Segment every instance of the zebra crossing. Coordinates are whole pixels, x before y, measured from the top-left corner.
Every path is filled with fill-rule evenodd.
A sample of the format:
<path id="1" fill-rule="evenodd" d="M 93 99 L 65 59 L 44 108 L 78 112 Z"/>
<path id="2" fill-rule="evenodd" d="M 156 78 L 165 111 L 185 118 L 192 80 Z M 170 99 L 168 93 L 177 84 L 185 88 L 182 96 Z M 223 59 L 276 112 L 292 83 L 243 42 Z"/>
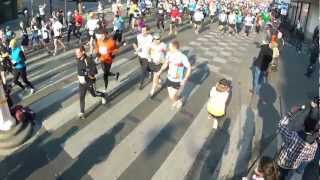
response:
<path id="1" fill-rule="evenodd" d="M 60 132 L 69 127 L 78 127 L 63 142 L 59 143 L 57 149 L 62 152 L 58 155 L 52 155 L 50 147 L 42 146 L 44 152 L 48 154 L 51 163 L 29 175 L 29 179 L 34 179 L 49 169 L 56 174 L 55 178 L 48 177 L 45 179 L 87 179 L 85 178 L 108 180 L 126 180 L 131 179 L 144 180 L 155 179 L 153 180 L 185 179 L 192 169 L 209 138 L 214 132 L 211 127 L 211 123 L 207 118 L 206 103 L 210 89 L 219 78 L 224 77 L 230 80 L 236 79 L 233 73 L 229 73 L 227 66 L 238 66 L 244 59 L 237 58 L 238 45 L 241 41 L 229 41 L 233 37 L 221 38 L 219 34 L 210 30 L 192 41 L 182 41 L 182 51 L 185 51 L 189 58 L 194 57 L 193 73 L 182 94 L 184 98 L 185 105 L 182 111 L 172 110 L 170 101 L 167 94 L 166 89 L 161 90 L 153 100 L 147 96 L 152 85 L 147 85 L 143 90 L 139 91 L 133 82 L 128 86 L 125 85 L 138 79 L 140 72 L 138 63 L 132 56 L 132 50 L 118 56 L 113 65 L 113 70 L 122 72 L 119 82 L 115 81 L 109 81 L 110 94 L 119 91 L 125 92 L 122 98 L 115 97 L 108 106 L 100 106 L 100 99 L 86 96 L 86 109 L 91 110 L 84 123 L 75 118 L 79 111 L 79 104 L 77 94 L 78 85 L 75 77 L 75 61 L 72 57 L 74 51 L 68 51 L 55 57 L 43 59 L 31 58 L 29 62 L 30 80 L 36 82 L 36 86 L 42 89 L 51 89 L 35 101 L 29 106 L 44 118 L 42 125 L 43 129 L 50 133 Z M 97 88 L 102 87 L 102 78 L 101 69 L 99 69 Z M 229 156 L 223 157 L 220 163 L 222 168 L 226 160 L 230 160 Z M 54 113 L 48 113 L 50 108 L 54 109 Z M 111 146 L 106 146 L 102 141 L 108 142 Z M 248 42 L 252 39 L 246 38 L 244 42 Z M 211 175 L 217 177 L 221 175 Z"/>

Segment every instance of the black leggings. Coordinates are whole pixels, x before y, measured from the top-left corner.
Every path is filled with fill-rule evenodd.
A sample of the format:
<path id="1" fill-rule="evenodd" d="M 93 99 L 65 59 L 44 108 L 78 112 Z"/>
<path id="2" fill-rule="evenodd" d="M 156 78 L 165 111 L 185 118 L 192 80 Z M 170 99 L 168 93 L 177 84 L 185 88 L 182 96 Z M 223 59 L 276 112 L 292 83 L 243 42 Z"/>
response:
<path id="1" fill-rule="evenodd" d="M 96 90 L 95 84 L 95 80 L 90 80 L 85 84 L 79 84 L 80 101 L 80 112 L 83 113 L 84 113 L 85 105 L 85 100 L 86 92 L 89 91 L 92 96 L 95 97 L 100 97 L 105 98 L 105 94 Z"/>
<path id="2" fill-rule="evenodd" d="M 23 89 L 25 89 L 25 86 L 23 85 L 22 84 L 19 80 L 18 82 L 19 77 L 21 76 L 22 79 L 25 84 L 29 87 L 33 89 L 34 88 L 30 81 L 27 79 L 27 75 L 26 68 L 21 68 L 23 69 L 14 69 L 13 74 L 14 75 L 13 80 L 14 83 Z"/>
<path id="3" fill-rule="evenodd" d="M 110 71 L 111 67 L 112 64 L 105 63 L 101 63 L 102 69 L 104 74 L 103 76 L 105 84 L 105 89 L 107 89 L 108 85 L 108 78 L 109 76 L 113 76 L 117 75 L 115 74 Z"/>
<path id="4" fill-rule="evenodd" d="M 116 30 L 115 34 L 114 35 L 113 39 L 119 43 L 123 42 L 122 41 L 122 37 L 123 31 L 119 30 Z"/>
<path id="5" fill-rule="evenodd" d="M 157 25 L 157 27 L 160 31 L 160 26 L 164 31 L 164 18 L 157 18 L 157 23 L 156 21 Z"/>
<path id="6" fill-rule="evenodd" d="M 132 20 L 134 15 L 133 14 L 129 14 L 129 19 L 128 24 L 129 22 L 129 27 L 131 27 Z"/>
<path id="7" fill-rule="evenodd" d="M 81 33 L 80 32 L 80 28 L 78 28 L 74 25 L 69 25 L 68 27 L 67 40 L 69 43 L 71 34 L 72 32 L 73 34 L 76 38 L 80 39 Z"/>

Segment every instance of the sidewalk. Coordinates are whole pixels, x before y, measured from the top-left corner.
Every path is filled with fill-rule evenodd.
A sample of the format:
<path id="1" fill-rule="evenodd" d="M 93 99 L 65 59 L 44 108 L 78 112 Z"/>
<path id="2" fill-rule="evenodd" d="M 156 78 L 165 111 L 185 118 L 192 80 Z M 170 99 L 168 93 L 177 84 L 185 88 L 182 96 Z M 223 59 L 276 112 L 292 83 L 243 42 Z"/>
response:
<path id="1" fill-rule="evenodd" d="M 310 79 L 304 76 L 307 66 L 309 62 L 309 51 L 303 51 L 301 55 L 297 53 L 295 47 L 291 45 L 286 42 L 285 47 L 281 55 L 279 71 L 271 74 L 269 82 L 275 86 L 279 94 L 279 97 L 281 101 L 281 116 L 288 112 L 292 106 L 305 104 L 309 103 L 312 97 L 319 94 L 319 84 L 318 80 L 319 76 L 319 62 L 318 62 L 314 73 Z M 278 135 L 271 139 L 260 157 L 264 155 L 272 157 L 276 157 L 276 152 L 274 148 L 280 149 L 281 143 L 281 137 Z M 319 176 L 317 168 L 319 168 L 318 163 L 312 162 L 306 169 L 304 174 L 303 179 L 313 180 L 317 180 Z M 302 128 L 303 124 L 303 118 L 300 116 L 293 121 L 291 125 L 293 129 L 297 130 Z M 251 174 L 257 165 L 258 160 L 254 166 L 251 170 Z"/>

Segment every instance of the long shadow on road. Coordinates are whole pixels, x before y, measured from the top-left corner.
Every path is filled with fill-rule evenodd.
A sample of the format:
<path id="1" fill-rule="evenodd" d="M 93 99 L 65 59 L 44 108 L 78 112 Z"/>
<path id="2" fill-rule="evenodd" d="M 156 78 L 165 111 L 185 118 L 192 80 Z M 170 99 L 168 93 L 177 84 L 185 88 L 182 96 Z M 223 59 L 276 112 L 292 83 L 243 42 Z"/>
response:
<path id="1" fill-rule="evenodd" d="M 111 152 L 115 145 L 115 138 L 119 131 L 120 132 L 124 125 L 125 124 L 121 123 L 116 126 L 109 132 L 101 136 L 87 147 L 78 157 L 76 161 L 73 163 L 71 167 L 70 167 L 62 173 L 58 179 L 59 180 L 81 179 L 93 166 L 94 165 L 100 162 L 105 160 Z"/>
<path id="2" fill-rule="evenodd" d="M 207 142 L 206 143 L 203 147 L 197 158 L 197 160 L 192 167 L 187 176 L 186 179 L 187 180 L 201 179 L 202 180 L 212 180 L 212 174 L 220 169 L 219 164 L 220 161 L 223 153 L 224 153 L 224 149 L 228 149 L 230 139 L 229 128 L 231 123 L 231 119 L 230 118 L 226 118 L 221 124 L 223 124 L 221 128 L 217 130 L 212 132 L 212 133 L 208 138 Z"/>
<path id="3" fill-rule="evenodd" d="M 0 179 L 7 180 L 5 179 L 12 180 L 27 179 L 34 172 L 49 163 L 50 159 L 53 159 L 59 155 L 63 150 L 60 144 L 62 144 L 79 129 L 75 128 L 77 127 L 72 127 L 65 133 L 62 136 L 54 138 L 50 140 L 51 133 L 48 132 L 44 134 L 29 146 L 9 156 L 2 161 L 0 165 Z M 52 150 L 49 158 L 46 153 L 43 150 L 44 148 Z M 54 174 L 48 175 L 47 173 L 47 177 L 54 177 Z M 46 179 L 45 177 L 42 178 Z"/>

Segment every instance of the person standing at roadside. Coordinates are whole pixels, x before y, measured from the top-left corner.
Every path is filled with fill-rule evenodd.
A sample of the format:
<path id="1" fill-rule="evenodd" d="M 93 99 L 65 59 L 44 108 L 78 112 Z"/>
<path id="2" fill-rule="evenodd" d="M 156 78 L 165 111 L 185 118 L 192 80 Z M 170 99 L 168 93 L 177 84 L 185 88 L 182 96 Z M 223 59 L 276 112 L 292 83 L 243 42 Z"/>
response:
<path id="1" fill-rule="evenodd" d="M 280 172 L 280 180 L 301 179 L 305 169 L 309 162 L 313 160 L 315 156 L 318 146 L 316 139 L 319 137 L 319 119 L 315 119 L 308 115 L 304 120 L 304 129 L 297 131 L 291 130 L 289 127 L 289 123 L 294 119 L 298 112 L 305 110 L 305 106 L 298 106 L 291 108 L 291 111 L 286 114 L 279 122 L 278 128 L 278 132 L 280 133 L 283 143 L 277 158 L 277 164 L 279 168 Z"/>
<path id="2" fill-rule="evenodd" d="M 87 57 L 84 46 L 80 46 L 80 48 L 76 49 L 75 53 L 77 60 L 77 71 L 79 83 L 80 103 L 80 110 L 79 117 L 81 118 L 85 118 L 85 100 L 86 92 L 89 91 L 92 96 L 95 97 L 101 97 L 102 102 L 100 103 L 105 104 L 107 100 L 105 94 L 96 90 L 96 88 L 95 84 L 96 80 L 95 76 L 97 73 L 97 69 L 95 64 L 92 60 L 92 59 Z"/>
<path id="3" fill-rule="evenodd" d="M 110 72 L 113 61 L 113 59 L 118 50 L 118 48 L 116 42 L 112 37 L 108 37 L 108 34 L 106 30 L 104 29 L 99 29 L 97 32 L 97 33 L 99 37 L 97 40 L 96 47 L 96 54 L 101 63 L 101 66 L 103 71 L 103 75 L 105 86 L 104 92 L 106 93 L 107 92 L 108 82 L 108 77 L 111 76 L 115 76 L 117 81 L 118 79 L 120 74 L 119 72 L 115 73 Z"/>
<path id="4" fill-rule="evenodd" d="M 317 60 L 319 59 L 319 42 L 316 42 L 314 40 L 311 46 L 310 53 L 309 64 L 307 68 L 307 70 L 305 74 L 307 77 L 311 77 L 312 73 L 313 74 Z"/>
<path id="5" fill-rule="evenodd" d="M 271 43 L 268 44 L 265 40 L 261 46 L 260 51 L 258 56 L 255 60 L 253 64 L 253 76 L 254 74 L 253 80 L 254 78 L 253 84 L 253 88 L 249 91 L 254 94 L 259 95 L 260 90 L 263 83 L 264 84 L 266 81 L 266 77 L 269 70 L 269 65 L 271 62 L 273 58 L 273 54 L 272 45 Z"/>

